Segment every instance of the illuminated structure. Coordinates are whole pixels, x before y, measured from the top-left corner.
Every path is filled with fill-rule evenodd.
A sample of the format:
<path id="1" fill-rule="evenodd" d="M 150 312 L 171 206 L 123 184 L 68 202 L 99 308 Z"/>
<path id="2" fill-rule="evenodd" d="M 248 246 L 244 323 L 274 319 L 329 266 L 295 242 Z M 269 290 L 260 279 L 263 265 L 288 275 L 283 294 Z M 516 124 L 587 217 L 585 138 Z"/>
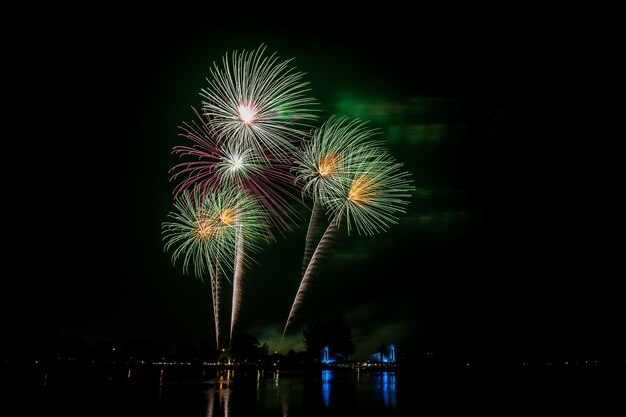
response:
<path id="1" fill-rule="evenodd" d="M 395 363 L 396 361 L 396 349 L 394 344 L 390 344 L 388 350 L 388 354 L 385 354 L 381 352 L 378 352 L 371 355 L 372 358 L 376 361 L 382 363 Z"/>
<path id="2" fill-rule="evenodd" d="M 329 346 L 324 346 L 324 348 L 320 351 L 321 357 L 321 363 L 325 365 L 331 364 L 340 361 L 342 361 L 344 357 L 343 355 L 337 352 L 333 352 L 331 356 L 331 354 Z"/>
<path id="3" fill-rule="evenodd" d="M 322 349 L 321 354 L 322 352 L 322 358 L 321 360 L 323 364 L 328 364 L 332 362 L 329 356 L 329 348 L 330 347 L 326 346 Z"/>

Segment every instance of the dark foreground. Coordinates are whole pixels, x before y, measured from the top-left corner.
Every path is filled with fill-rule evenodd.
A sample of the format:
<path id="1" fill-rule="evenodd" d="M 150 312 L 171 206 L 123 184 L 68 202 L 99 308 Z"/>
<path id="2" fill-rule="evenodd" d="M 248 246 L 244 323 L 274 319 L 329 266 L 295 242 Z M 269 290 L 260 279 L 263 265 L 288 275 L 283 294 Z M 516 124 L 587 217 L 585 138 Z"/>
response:
<path id="1" fill-rule="evenodd" d="M 213 367 L 163 366 L 151 365 L 135 366 L 64 363 L 51 366 L 32 365 L 6 366 L 1 367 L 0 415 L 129 416 L 363 416 L 395 416 L 444 415 L 449 412 L 476 413 L 491 415 L 537 415 L 547 413 L 582 412 L 594 415 L 623 415 L 626 410 L 626 374 L 623 366 L 612 369 L 525 369 L 502 371 L 483 369 L 401 369 L 394 371 L 315 370 L 308 372 L 295 372 L 249 369 L 226 370 Z"/>

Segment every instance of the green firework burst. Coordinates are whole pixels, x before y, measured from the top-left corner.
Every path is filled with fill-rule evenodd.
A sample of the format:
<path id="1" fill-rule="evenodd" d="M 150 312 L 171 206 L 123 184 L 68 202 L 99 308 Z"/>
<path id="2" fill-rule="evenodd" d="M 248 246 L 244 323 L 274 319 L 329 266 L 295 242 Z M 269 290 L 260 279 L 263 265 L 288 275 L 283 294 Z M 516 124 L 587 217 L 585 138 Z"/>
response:
<path id="1" fill-rule="evenodd" d="M 397 224 L 397 214 L 406 212 L 404 208 L 408 203 L 408 199 L 414 188 L 411 184 L 410 174 L 402 169 L 403 164 L 397 162 L 387 153 L 381 149 L 377 152 L 372 153 L 367 161 L 358 165 L 358 169 L 351 171 L 332 184 L 333 189 L 324 200 L 324 205 L 327 209 L 331 218 L 340 226 L 345 222 L 348 233 L 354 229 L 360 234 L 373 235 L 386 230 L 390 224 Z"/>
<path id="2" fill-rule="evenodd" d="M 303 143 L 301 151 L 298 155 L 296 162 L 296 180 L 303 185 L 303 194 L 310 196 L 316 201 L 323 201 L 333 196 L 336 188 L 336 183 L 356 172 L 361 171 L 363 165 L 368 163 L 379 150 L 381 142 L 370 139 L 379 131 L 367 128 L 367 123 L 357 119 L 353 120 L 343 117 L 332 116 L 319 128 L 314 131 L 311 139 Z"/>
<path id="3" fill-rule="evenodd" d="M 180 258 L 183 264 L 183 272 L 188 273 L 189 265 L 193 264 L 195 275 L 201 279 L 208 272 L 211 277 L 216 269 L 232 269 L 238 233 L 243 234 L 246 252 L 254 252 L 258 250 L 257 241 L 270 239 L 266 213 L 260 206 L 255 197 L 234 189 L 224 190 L 203 194 L 198 186 L 192 190 L 183 192 L 174 202 L 175 210 L 168 215 L 171 221 L 162 224 L 165 251 L 172 250 L 172 261 L 175 265 Z"/>
<path id="4" fill-rule="evenodd" d="M 316 119 L 315 100 L 307 96 L 309 83 L 303 80 L 305 73 L 297 72 L 290 65 L 291 59 L 282 62 L 276 54 L 265 55 L 265 45 L 253 51 L 233 52 L 224 56 L 221 67 L 214 63 L 210 71 L 212 77 L 207 79 L 209 85 L 200 92 L 204 98 L 203 105 L 204 114 L 211 119 L 212 126 L 216 129 L 220 141 L 235 141 L 244 149 L 253 149 L 258 155 L 270 155 L 287 160 L 294 149 L 293 142 L 302 138 L 305 132 L 310 130 L 310 122 Z"/>

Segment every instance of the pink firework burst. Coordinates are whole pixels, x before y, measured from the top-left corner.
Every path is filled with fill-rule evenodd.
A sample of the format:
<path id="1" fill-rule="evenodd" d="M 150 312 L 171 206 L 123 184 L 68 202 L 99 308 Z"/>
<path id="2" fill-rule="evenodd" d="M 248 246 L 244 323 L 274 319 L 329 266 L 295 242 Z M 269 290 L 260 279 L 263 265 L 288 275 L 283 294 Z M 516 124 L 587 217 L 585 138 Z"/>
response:
<path id="1" fill-rule="evenodd" d="M 192 141 L 194 146 L 175 146 L 171 152 L 182 157 L 192 156 L 195 160 L 178 164 L 170 170 L 172 182 L 182 178 L 174 189 L 174 196 L 179 195 L 183 190 L 192 188 L 195 184 L 199 185 L 204 193 L 225 188 L 235 188 L 244 190 L 256 196 L 269 213 L 272 223 L 281 230 L 291 230 L 290 224 L 300 217 L 290 204 L 290 200 L 302 203 L 298 197 L 299 191 L 295 184 L 294 178 L 287 163 L 274 157 L 268 149 L 258 148 L 243 148 L 239 143 L 232 141 L 220 141 L 209 117 L 202 115 L 192 106 L 196 119 L 189 123 L 185 122 L 178 128 L 182 131 L 179 135 Z"/>

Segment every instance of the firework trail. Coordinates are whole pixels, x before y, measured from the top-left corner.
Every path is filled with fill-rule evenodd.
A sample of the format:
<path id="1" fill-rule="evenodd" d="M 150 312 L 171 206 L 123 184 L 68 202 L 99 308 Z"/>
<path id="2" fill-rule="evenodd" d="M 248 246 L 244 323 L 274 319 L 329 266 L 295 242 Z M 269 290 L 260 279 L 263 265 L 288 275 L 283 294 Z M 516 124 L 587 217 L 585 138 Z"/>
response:
<path id="1" fill-rule="evenodd" d="M 303 81 L 304 73 L 297 72 L 290 65 L 291 59 L 281 62 L 275 53 L 269 56 L 264 55 L 266 47 L 262 45 L 254 51 L 233 52 L 224 56 L 220 67 L 215 62 L 210 71 L 212 79 L 207 79 L 209 85 L 200 93 L 204 97 L 203 112 L 210 118 L 218 133 L 219 142 L 235 142 L 243 149 L 250 149 L 258 155 L 272 154 L 280 160 L 289 161 L 295 149 L 294 142 L 300 140 L 310 128 L 309 122 L 316 120 L 315 100 L 306 96 L 309 91 L 308 82 Z"/>
<path id="2" fill-rule="evenodd" d="M 334 218 L 328 226 L 313 253 L 305 271 L 290 310 L 286 324 L 283 331 L 282 337 L 283 339 L 289 327 L 292 323 L 295 317 L 295 315 L 302 302 L 304 295 L 308 288 L 316 267 L 325 257 L 330 246 L 337 234 L 338 229 L 336 220 Z"/>
<path id="3" fill-rule="evenodd" d="M 318 242 L 318 231 L 320 223 L 320 217 L 322 213 L 322 210 L 319 203 L 314 200 L 312 210 L 308 228 L 305 240 L 305 246 L 303 258 L 302 271 L 302 276 L 304 276 L 315 247 L 316 242 Z"/>
<path id="4" fill-rule="evenodd" d="M 205 195 L 199 187 L 194 187 L 193 191 L 185 190 L 174 202 L 175 211 L 167 214 L 172 221 L 163 223 L 164 247 L 166 251 L 173 248 L 172 261 L 175 265 L 179 258 L 183 258 L 183 272 L 187 273 L 190 263 L 194 264 L 195 275 L 201 280 L 207 272 L 210 279 L 215 320 L 216 342 L 219 347 L 221 281 L 222 271 L 232 265 L 234 260 L 237 236 L 245 234 L 246 239 L 242 241 L 241 250 L 257 251 L 256 241 L 262 238 L 268 239 L 266 217 L 265 211 L 259 206 L 256 198 L 234 190 L 222 190 Z M 240 229 L 241 233 L 236 232 Z"/>
<path id="5" fill-rule="evenodd" d="M 213 305 L 214 320 L 216 339 L 216 345 L 219 350 L 220 344 L 220 299 L 221 301 L 220 292 L 220 286 L 221 274 L 220 270 L 219 265 L 215 265 L 215 273 L 213 277 L 211 277 L 211 290 Z"/>
<path id="6" fill-rule="evenodd" d="M 292 322 L 309 284 L 315 269 L 341 224 L 346 224 L 348 235 L 355 228 L 359 234 L 371 235 L 384 231 L 389 225 L 397 223 L 397 213 L 402 213 L 412 190 L 408 173 L 401 171 L 402 164 L 396 162 L 386 151 L 379 142 L 369 140 L 377 131 L 366 129 L 364 122 L 331 117 L 319 130 L 315 132 L 311 141 L 304 144 L 298 165 L 297 179 L 304 182 L 303 192 L 312 196 L 315 202 L 328 212 L 330 223 L 309 261 L 307 261 L 312 243 L 308 232 L 304 257 L 305 269 L 283 332 L 283 337 Z"/>
<path id="7" fill-rule="evenodd" d="M 237 237 L 233 278 L 232 310 L 231 315 L 230 342 L 232 344 L 233 335 L 236 324 L 238 321 L 241 308 L 241 304 L 243 289 L 244 255 L 244 237 L 242 231 L 239 231 Z"/>
<path id="8" fill-rule="evenodd" d="M 266 241 L 272 237 L 269 231 L 267 220 L 267 213 L 258 206 L 258 199 L 252 200 L 240 192 L 236 197 L 235 206 L 239 214 L 240 219 L 235 226 L 235 245 L 233 271 L 233 289 L 232 296 L 230 336 L 229 341 L 232 342 L 235 327 L 239 319 L 239 315 L 241 308 L 243 289 L 243 279 L 244 273 L 248 259 L 245 254 L 252 250 L 257 252 L 258 248 L 253 242 L 263 239 Z"/>

